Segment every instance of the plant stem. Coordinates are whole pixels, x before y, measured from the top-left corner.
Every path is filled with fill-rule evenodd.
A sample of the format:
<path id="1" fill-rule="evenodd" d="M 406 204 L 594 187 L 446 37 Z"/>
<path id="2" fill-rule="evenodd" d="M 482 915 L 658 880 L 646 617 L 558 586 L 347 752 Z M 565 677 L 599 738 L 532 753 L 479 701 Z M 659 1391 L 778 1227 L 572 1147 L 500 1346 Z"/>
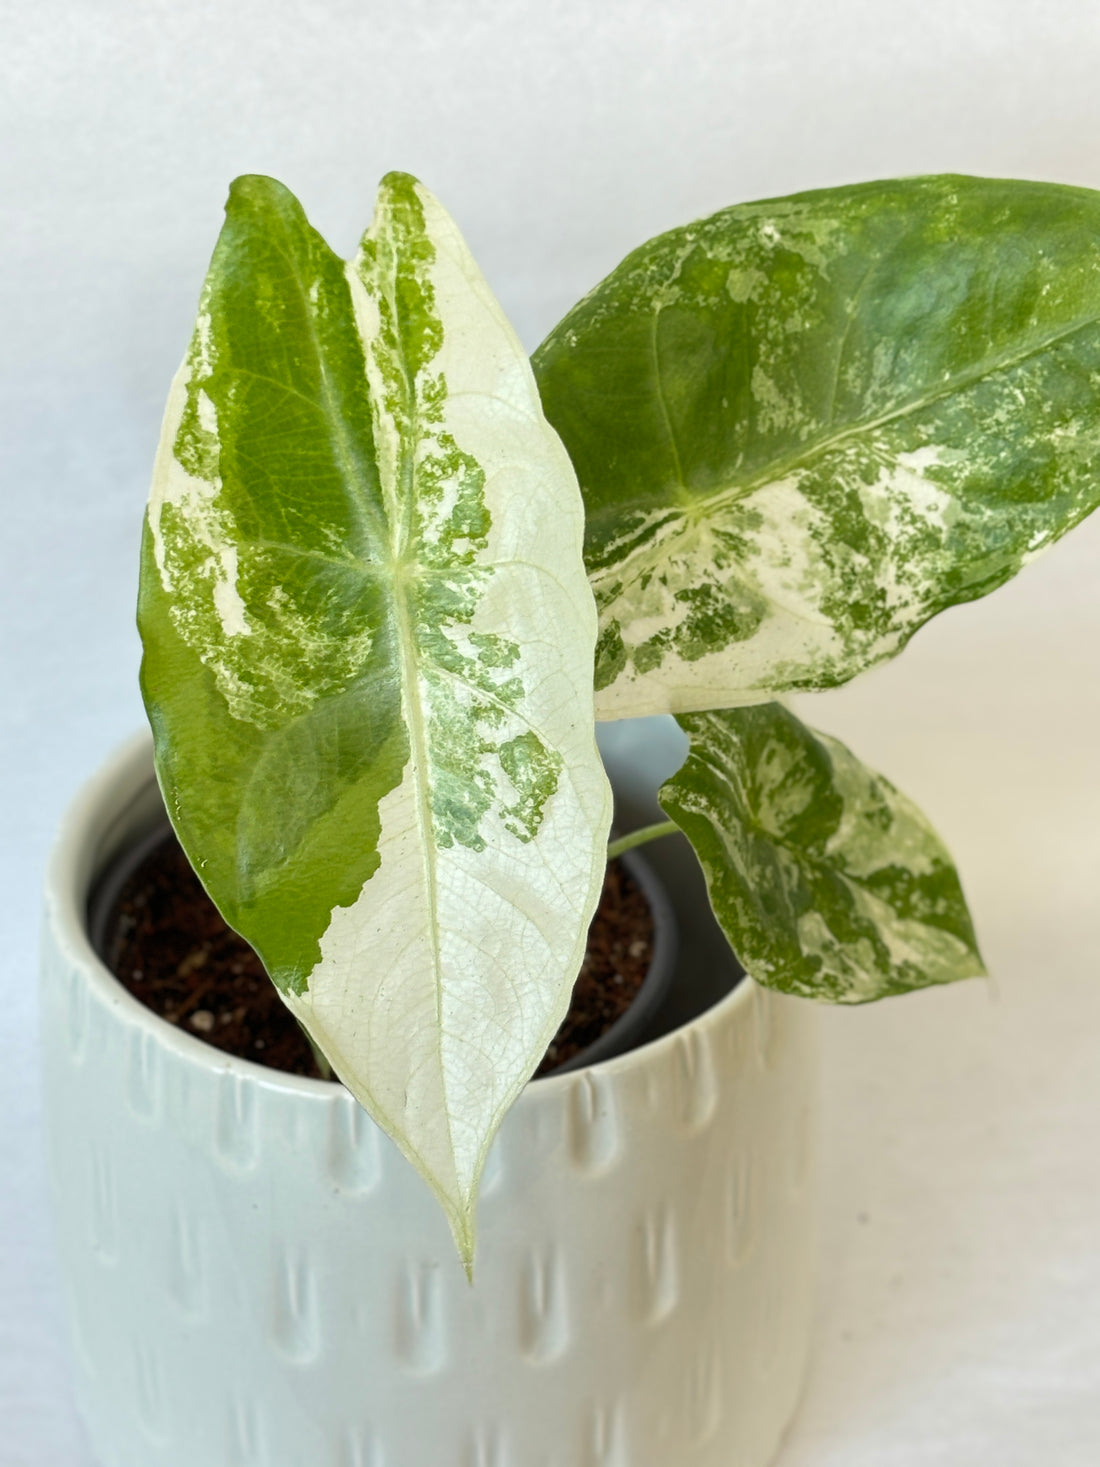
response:
<path id="1" fill-rule="evenodd" d="M 326 1080 L 330 1080 L 334 1078 L 332 1069 L 324 1054 L 318 1046 L 303 1023 L 298 1021 L 303 1034 L 308 1042 L 321 1077 Z"/>
<path id="2" fill-rule="evenodd" d="M 609 843 L 607 850 L 608 861 L 635 847 L 677 832 L 679 828 L 674 821 L 669 820 L 642 827 Z"/>

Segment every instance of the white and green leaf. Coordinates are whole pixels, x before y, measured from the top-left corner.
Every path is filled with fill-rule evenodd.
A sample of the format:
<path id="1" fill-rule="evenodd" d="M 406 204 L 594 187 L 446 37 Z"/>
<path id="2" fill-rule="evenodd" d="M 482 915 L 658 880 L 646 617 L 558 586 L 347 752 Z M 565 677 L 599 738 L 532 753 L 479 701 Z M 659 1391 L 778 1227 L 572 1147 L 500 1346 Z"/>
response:
<path id="1" fill-rule="evenodd" d="M 586 556 L 601 615 L 597 712 L 606 718 L 752 703 L 786 690 L 830 687 L 895 654 L 931 615 L 994 590 L 1098 505 L 1100 484 L 1100 194 L 1085 189 L 999 180 L 935 177 L 846 187 L 731 208 L 643 245 L 564 318 L 533 358 L 545 409 L 570 451 L 587 504 Z"/>
<path id="2" fill-rule="evenodd" d="M 416 181 L 396 173 L 383 181 L 374 220 L 354 261 L 342 262 L 308 224 L 295 198 L 270 178 L 243 178 L 233 186 L 190 349 L 170 395 L 147 517 L 139 613 L 145 649 L 142 677 L 166 804 L 184 846 L 225 917 L 257 950 L 285 998 L 346 1085 L 422 1171 L 443 1204 L 465 1261 L 473 1259 L 475 1192 L 489 1143 L 505 1111 L 534 1069 L 566 1010 L 602 879 L 611 798 L 595 746 L 591 691 L 597 615 L 582 563 L 582 501 L 566 452 L 543 416 L 527 359 L 449 217 Z"/>
<path id="3" fill-rule="evenodd" d="M 715 915 L 746 971 L 761 984 L 811 999 L 852 1004 L 984 974 L 973 928 L 954 864 L 930 823 L 914 804 L 833 738 L 810 730 L 782 705 L 775 703 L 679 717 L 691 741 L 686 764 L 660 789 L 660 804 L 687 835 L 700 859 Z"/>

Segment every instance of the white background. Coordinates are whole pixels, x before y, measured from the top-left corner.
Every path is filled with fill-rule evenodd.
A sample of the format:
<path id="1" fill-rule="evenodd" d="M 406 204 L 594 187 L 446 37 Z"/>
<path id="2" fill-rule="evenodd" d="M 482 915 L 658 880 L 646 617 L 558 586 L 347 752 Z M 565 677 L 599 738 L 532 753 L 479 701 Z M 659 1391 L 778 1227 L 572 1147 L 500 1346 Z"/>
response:
<path id="1" fill-rule="evenodd" d="M 731 202 L 868 177 L 945 170 L 1044 178 L 1100 187 L 1100 9 L 1090 0 L 783 1 L 647 0 L 300 0 L 8 0 L 0 9 L 0 253 L 0 609 L 4 932 L 0 1051 L 0 1467 L 91 1467 L 69 1398 L 40 1157 L 34 973 L 40 873 L 53 827 L 75 787 L 140 720 L 132 615 L 139 523 L 163 396 L 184 344 L 229 179 L 242 171 L 272 172 L 291 186 L 335 247 L 348 252 L 369 218 L 376 179 L 393 166 L 416 172 L 451 208 L 529 347 L 624 253 L 655 232 Z M 810 1381 L 778 1467 L 1094 1467 L 1100 1459 L 1100 969 L 1094 917 L 1100 907 L 1100 516 L 1004 590 L 929 627 L 898 663 L 807 709 L 925 805 L 961 863 L 994 980 L 826 1017 L 825 1155 L 821 1306 Z"/>

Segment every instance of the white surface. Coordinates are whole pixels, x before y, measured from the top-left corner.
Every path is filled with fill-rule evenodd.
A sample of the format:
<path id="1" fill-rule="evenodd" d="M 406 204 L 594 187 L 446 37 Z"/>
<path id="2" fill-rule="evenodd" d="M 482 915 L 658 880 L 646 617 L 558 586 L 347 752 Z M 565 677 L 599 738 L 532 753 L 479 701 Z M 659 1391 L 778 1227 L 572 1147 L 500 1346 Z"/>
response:
<path id="1" fill-rule="evenodd" d="M 1088 0 L 931 0 L 919 6 L 867 0 L 608 1 L 228 0 L 45 0 L 8 4 L 0 12 L 4 146 L 0 153 L 0 467 L 5 521 L 0 543 L 5 931 L 0 1098 L 8 1123 L 0 1149 L 0 1452 L 1 1467 L 89 1467 L 71 1410 L 43 1198 L 33 980 L 39 885 L 48 838 L 71 791 L 140 720 L 132 614 L 139 519 L 163 398 L 184 343 L 228 179 L 246 169 L 274 172 L 294 188 L 335 246 L 349 250 L 368 215 L 377 176 L 393 165 L 420 173 L 453 212 L 529 346 L 626 250 L 658 230 L 732 201 L 864 177 L 941 169 L 1046 177 L 1100 187 L 1100 11 Z M 929 627 L 899 662 L 812 711 L 931 810 L 961 861 L 996 982 L 827 1016 L 826 1189 L 822 1301 L 813 1379 L 779 1467 L 1095 1466 L 1100 1457 L 1100 1147 L 1100 989 L 1094 927 L 1099 867 L 1100 523 L 1091 524 L 995 597 Z"/>

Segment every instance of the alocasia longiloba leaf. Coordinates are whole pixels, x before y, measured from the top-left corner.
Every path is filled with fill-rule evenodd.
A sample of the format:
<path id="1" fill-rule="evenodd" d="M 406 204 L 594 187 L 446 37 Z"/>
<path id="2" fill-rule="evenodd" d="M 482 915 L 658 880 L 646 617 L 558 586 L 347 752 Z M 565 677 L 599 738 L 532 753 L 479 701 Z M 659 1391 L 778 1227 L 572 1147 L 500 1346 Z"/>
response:
<path id="1" fill-rule="evenodd" d="M 533 357 L 544 406 L 570 452 L 586 499 L 586 556 L 600 609 L 597 712 L 603 718 L 738 705 L 789 690 L 833 686 L 897 652 L 928 617 L 998 587 L 1100 503 L 1100 193 L 1053 185 L 950 176 L 858 185 L 734 207 L 654 239 L 632 254 L 566 316 Z"/>
<path id="2" fill-rule="evenodd" d="M 715 915 L 746 970 L 760 983 L 803 997 L 853 1004 L 984 973 L 957 873 L 941 840 L 915 805 L 834 739 L 809 729 L 786 707 L 773 703 L 679 717 L 692 742 L 685 765 L 660 789 L 660 804 L 689 837 L 702 865 Z"/>
<path id="3" fill-rule="evenodd" d="M 143 688 L 156 736 L 158 774 L 181 841 L 226 919 L 254 945 L 284 996 L 349 1088 L 417 1165 L 440 1197 L 465 1260 L 472 1259 L 474 1196 L 489 1140 L 564 1016 L 601 884 L 611 797 L 595 746 L 591 687 L 597 615 L 582 563 L 582 505 L 563 445 L 544 420 L 527 360 L 452 222 L 411 177 L 392 174 L 383 182 L 373 223 L 354 262 L 340 260 L 308 224 L 295 198 L 273 180 L 251 176 L 234 184 L 189 352 L 170 396 L 146 521 L 139 616 L 144 645 Z"/>

